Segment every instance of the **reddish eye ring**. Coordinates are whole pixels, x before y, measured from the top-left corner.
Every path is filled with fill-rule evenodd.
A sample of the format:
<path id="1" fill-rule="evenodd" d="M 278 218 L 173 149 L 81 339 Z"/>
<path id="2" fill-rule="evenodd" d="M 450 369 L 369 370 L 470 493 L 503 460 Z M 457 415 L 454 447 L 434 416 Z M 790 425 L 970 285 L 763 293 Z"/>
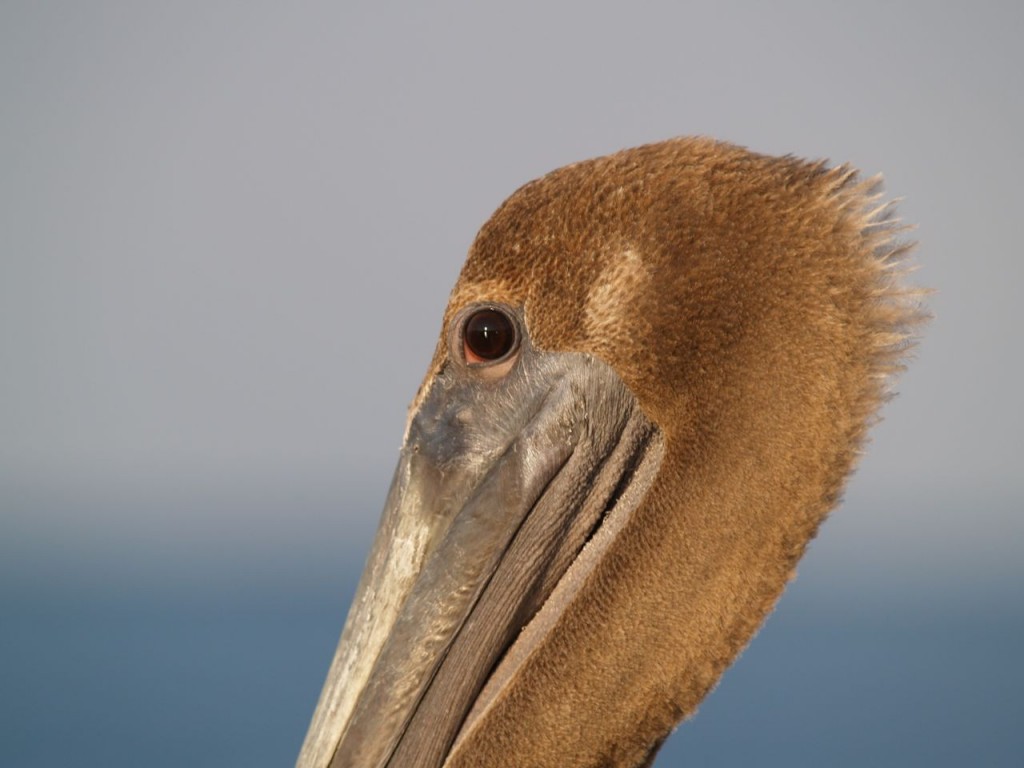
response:
<path id="1" fill-rule="evenodd" d="M 508 356 L 517 347 L 518 337 L 515 321 L 506 313 L 493 307 L 477 309 L 466 318 L 462 329 L 463 351 L 467 364 L 485 364 L 500 360 Z"/>

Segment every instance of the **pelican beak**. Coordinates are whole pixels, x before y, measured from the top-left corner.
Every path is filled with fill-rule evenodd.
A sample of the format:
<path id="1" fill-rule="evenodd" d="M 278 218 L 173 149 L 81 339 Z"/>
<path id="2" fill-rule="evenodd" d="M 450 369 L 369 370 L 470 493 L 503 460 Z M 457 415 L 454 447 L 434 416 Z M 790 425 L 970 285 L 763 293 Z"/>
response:
<path id="1" fill-rule="evenodd" d="M 442 766 L 461 732 L 479 716 L 484 685 L 492 699 L 515 675 L 493 673 L 514 643 L 528 642 L 522 632 L 609 517 L 633 511 L 651 484 L 662 455 L 662 438 L 617 374 L 605 363 L 583 354 L 538 352 L 524 342 L 512 367 L 499 377 L 487 377 L 471 366 L 449 361 L 426 385 L 425 395 L 412 415 L 375 541 L 296 766 L 300 768 L 411 766 Z"/>

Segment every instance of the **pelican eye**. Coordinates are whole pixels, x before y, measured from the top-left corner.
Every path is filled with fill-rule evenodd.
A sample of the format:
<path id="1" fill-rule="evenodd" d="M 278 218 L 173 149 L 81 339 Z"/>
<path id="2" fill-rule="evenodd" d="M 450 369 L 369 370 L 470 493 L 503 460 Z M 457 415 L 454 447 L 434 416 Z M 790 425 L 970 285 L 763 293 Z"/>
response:
<path id="1" fill-rule="evenodd" d="M 485 308 L 476 311 L 469 315 L 465 322 L 462 335 L 466 362 L 470 364 L 479 364 L 488 363 L 502 359 L 515 349 L 517 341 L 516 327 L 512 318 L 504 312 L 494 308 Z"/>

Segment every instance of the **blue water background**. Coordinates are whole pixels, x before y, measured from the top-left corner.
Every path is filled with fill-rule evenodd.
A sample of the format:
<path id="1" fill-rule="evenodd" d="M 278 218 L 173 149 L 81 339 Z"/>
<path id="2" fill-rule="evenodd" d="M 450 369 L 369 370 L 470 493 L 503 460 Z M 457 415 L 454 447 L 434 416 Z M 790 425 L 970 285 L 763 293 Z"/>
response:
<path id="1" fill-rule="evenodd" d="M 275 545 L 240 534 L 235 547 L 185 546 L 190 541 L 90 544 L 77 543 L 62 556 L 53 547 L 59 536 L 33 541 L 22 533 L 20 556 L 6 539 L 0 593 L 0 767 L 31 768 L 61 764 L 80 766 L 287 766 L 293 763 L 339 632 L 371 532 L 368 526 L 341 543 L 296 533 Z M 891 558 L 843 557 L 845 540 L 826 525 L 774 615 L 695 716 L 678 729 L 659 755 L 657 766 L 1024 766 L 1024 609 L 1021 570 L 1012 557 L 973 559 L 901 573 Z M 92 561 L 71 556 L 91 548 Z"/>

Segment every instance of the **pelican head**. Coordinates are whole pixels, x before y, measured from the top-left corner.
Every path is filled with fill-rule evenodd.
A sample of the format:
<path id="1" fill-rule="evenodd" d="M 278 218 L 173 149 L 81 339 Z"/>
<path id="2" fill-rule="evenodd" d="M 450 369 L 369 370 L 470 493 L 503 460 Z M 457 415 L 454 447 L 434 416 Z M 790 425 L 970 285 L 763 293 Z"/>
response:
<path id="1" fill-rule="evenodd" d="M 918 314 L 899 279 L 902 252 L 890 206 L 879 204 L 878 179 L 859 180 L 853 169 L 764 156 L 708 139 L 677 139 L 561 168 L 515 191 L 479 232 L 451 296 L 433 361 L 410 410 L 403 447 L 376 538 L 297 764 L 302 768 L 529 766 L 638 766 L 648 764 L 671 729 L 694 709 L 769 614 L 820 522 L 837 501 Z"/>

